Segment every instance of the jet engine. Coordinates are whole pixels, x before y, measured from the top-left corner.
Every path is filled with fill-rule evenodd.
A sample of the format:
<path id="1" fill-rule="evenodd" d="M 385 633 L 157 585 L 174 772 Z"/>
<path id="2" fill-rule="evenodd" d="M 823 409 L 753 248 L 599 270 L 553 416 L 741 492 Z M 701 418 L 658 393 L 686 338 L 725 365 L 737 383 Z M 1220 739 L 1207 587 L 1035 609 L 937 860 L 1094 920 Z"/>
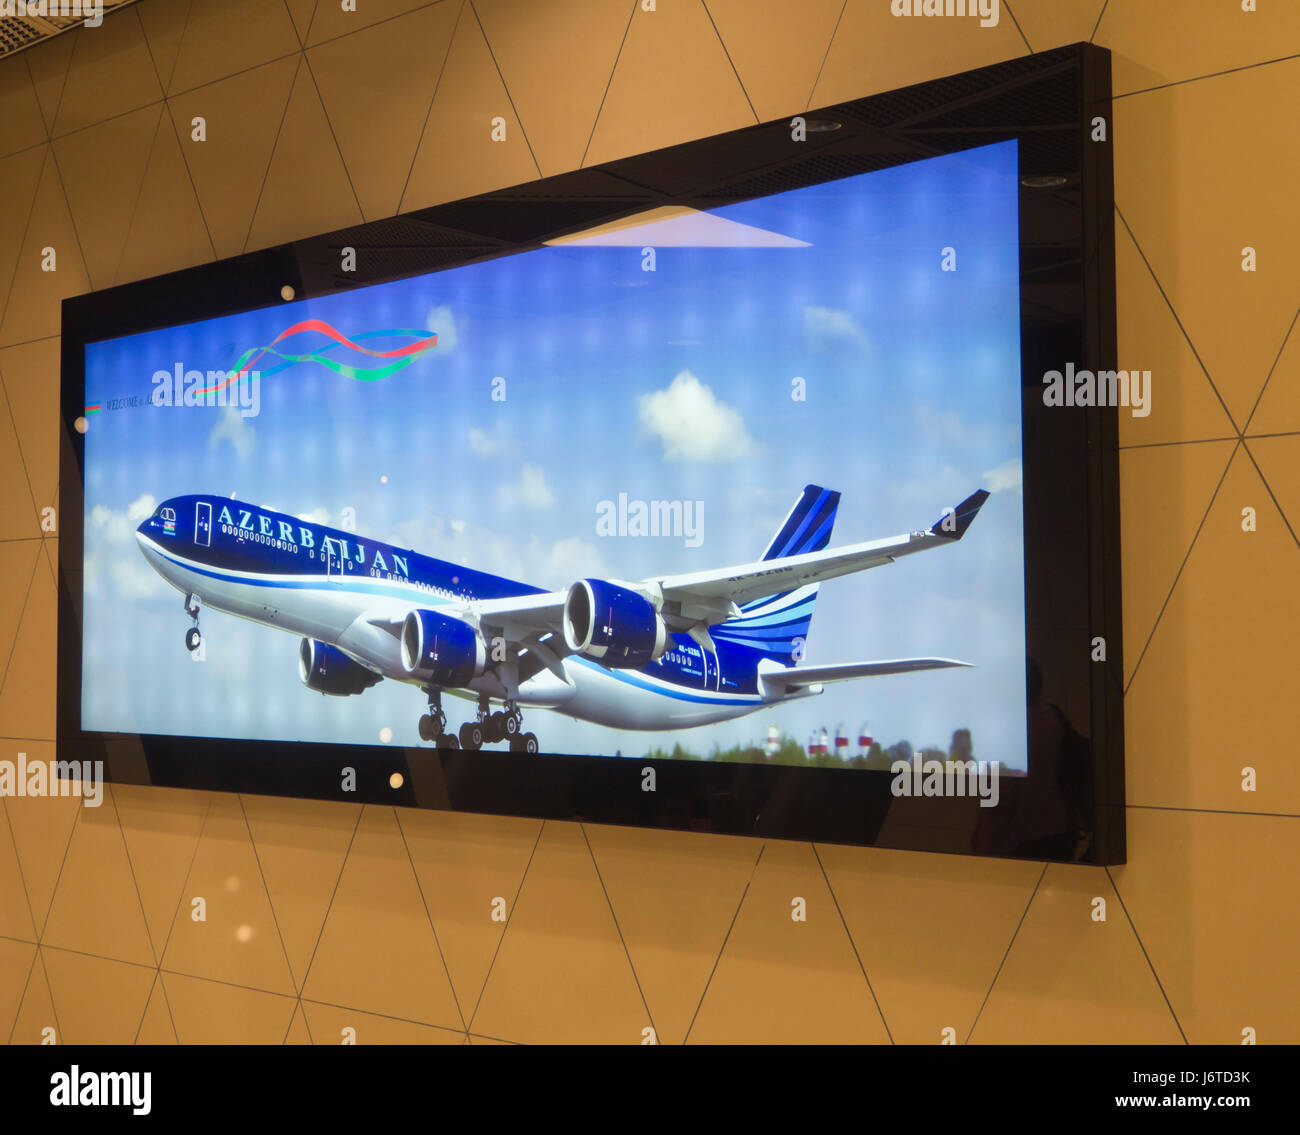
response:
<path id="1" fill-rule="evenodd" d="M 406 672 L 435 686 L 450 688 L 462 687 L 483 673 L 486 665 L 486 648 L 478 631 L 468 623 L 425 609 L 415 609 L 407 615 L 401 634 L 401 660 Z"/>
<path id="2" fill-rule="evenodd" d="M 305 638 L 300 643 L 299 666 L 301 679 L 308 688 L 323 694 L 342 696 L 359 694 L 382 680 L 379 675 L 360 665 L 336 647 L 316 640 Z"/>
<path id="3" fill-rule="evenodd" d="M 574 583 L 567 592 L 563 610 L 563 630 L 566 646 L 572 651 L 590 658 L 609 668 L 639 668 L 662 657 L 668 645 L 668 630 L 662 617 L 651 602 L 638 593 L 603 580 L 585 579 Z"/>

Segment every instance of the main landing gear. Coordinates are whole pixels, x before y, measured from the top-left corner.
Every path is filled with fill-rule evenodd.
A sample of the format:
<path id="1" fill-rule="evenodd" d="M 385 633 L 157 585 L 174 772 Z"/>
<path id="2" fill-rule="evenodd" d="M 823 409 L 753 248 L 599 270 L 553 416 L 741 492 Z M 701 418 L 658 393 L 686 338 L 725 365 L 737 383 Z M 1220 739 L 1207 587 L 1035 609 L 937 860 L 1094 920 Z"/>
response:
<path id="1" fill-rule="evenodd" d="M 446 732 L 447 722 L 442 707 L 440 690 L 428 690 L 429 711 L 420 717 L 418 725 L 419 736 L 422 740 L 434 743 L 437 748 L 446 749 L 455 749 L 460 747 L 456 736 Z"/>
<path id="2" fill-rule="evenodd" d="M 507 740 L 511 751 L 534 754 L 540 750 L 536 734 L 522 732 L 522 714 L 513 701 L 506 701 L 504 711 L 492 712 L 487 697 L 480 698 L 475 720 L 463 724 L 458 736 L 446 734 L 446 719 L 441 707 L 441 691 L 430 691 L 430 712 L 420 719 L 419 728 L 421 739 L 434 742 L 439 748 L 459 748 L 472 751 L 480 749 L 484 745 Z"/>
<path id="3" fill-rule="evenodd" d="M 202 638 L 199 626 L 200 601 L 193 593 L 187 593 L 183 602 L 185 612 L 191 618 L 193 625 L 185 632 L 185 644 L 188 651 L 192 653 L 198 650 L 202 642 Z"/>

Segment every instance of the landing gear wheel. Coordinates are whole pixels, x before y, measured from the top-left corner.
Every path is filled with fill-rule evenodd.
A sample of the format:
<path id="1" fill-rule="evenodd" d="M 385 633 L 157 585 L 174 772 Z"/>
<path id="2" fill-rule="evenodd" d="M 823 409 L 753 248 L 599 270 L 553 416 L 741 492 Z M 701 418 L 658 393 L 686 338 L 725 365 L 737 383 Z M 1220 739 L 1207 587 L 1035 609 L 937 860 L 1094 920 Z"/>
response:
<path id="1" fill-rule="evenodd" d="M 449 747 L 446 743 L 446 719 L 441 702 L 441 690 L 432 686 L 425 689 L 428 699 L 428 711 L 420 717 L 418 724 L 419 735 L 422 741 L 434 743 L 437 747 L 444 748 Z"/>
<path id="2" fill-rule="evenodd" d="M 504 736 L 508 738 L 513 742 L 518 735 L 522 727 L 522 715 L 517 711 L 505 714 L 503 724 Z"/>
<path id="3" fill-rule="evenodd" d="M 185 633 L 185 643 L 187 650 L 192 653 L 200 648 L 202 641 L 202 637 L 198 627 L 192 627 Z"/>
<path id="4" fill-rule="evenodd" d="M 468 722 L 461 726 L 459 738 L 461 748 L 467 750 L 479 750 L 483 743 L 483 729 L 481 724 L 477 722 Z"/>
<path id="5" fill-rule="evenodd" d="M 535 734 L 531 732 L 526 732 L 519 740 L 523 752 L 530 754 L 535 754 L 539 752 L 539 745 L 538 740 Z"/>
<path id="6" fill-rule="evenodd" d="M 485 730 L 485 740 L 493 744 L 503 739 L 508 735 L 507 724 L 508 715 L 501 712 L 494 712 L 487 720 Z"/>
<path id="7" fill-rule="evenodd" d="M 436 747 L 440 749 L 456 750 L 460 748 L 456 735 L 442 734 L 437 737 L 436 742 Z"/>

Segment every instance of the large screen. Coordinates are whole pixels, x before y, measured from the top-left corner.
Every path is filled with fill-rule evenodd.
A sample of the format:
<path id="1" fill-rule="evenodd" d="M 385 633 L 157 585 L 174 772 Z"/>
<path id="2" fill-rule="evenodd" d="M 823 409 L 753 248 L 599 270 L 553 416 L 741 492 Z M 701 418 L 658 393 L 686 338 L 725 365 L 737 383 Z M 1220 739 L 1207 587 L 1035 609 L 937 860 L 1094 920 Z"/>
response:
<path id="1" fill-rule="evenodd" d="M 122 782 L 893 847 L 1101 863 L 1125 860 L 1119 527 L 1117 374 L 1109 55 L 1079 44 L 327 233 L 63 301 L 58 746 L 61 761 Z"/>
<path id="2" fill-rule="evenodd" d="M 974 758 L 1013 774 L 1026 771 L 1018 145 L 1011 140 L 709 209 L 663 208 L 576 233 L 535 249 L 371 287 L 88 344 L 85 351 L 82 727 L 86 731 L 374 745 L 497 748 L 570 754 L 884 769 L 915 756 Z"/>

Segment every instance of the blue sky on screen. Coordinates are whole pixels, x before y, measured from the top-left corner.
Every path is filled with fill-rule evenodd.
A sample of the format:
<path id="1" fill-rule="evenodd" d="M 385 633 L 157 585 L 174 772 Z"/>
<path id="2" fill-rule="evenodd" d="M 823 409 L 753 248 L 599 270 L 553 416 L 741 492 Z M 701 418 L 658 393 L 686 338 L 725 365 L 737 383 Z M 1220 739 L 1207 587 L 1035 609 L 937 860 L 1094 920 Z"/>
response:
<path id="1" fill-rule="evenodd" d="M 246 349 L 267 345 L 294 322 L 317 318 L 351 337 L 388 327 L 438 332 L 438 347 L 386 379 L 357 382 L 309 361 L 262 379 L 257 417 L 230 409 L 141 406 L 92 414 L 86 440 L 84 725 L 95 729 L 375 743 L 386 726 L 397 744 L 413 744 L 423 699 L 415 688 L 386 681 L 358 698 L 326 699 L 299 683 L 296 637 L 209 610 L 204 617 L 206 662 L 188 659 L 180 597 L 144 563 L 130 532 L 163 498 L 211 491 L 335 525 L 353 514 L 358 533 L 541 586 L 561 588 L 583 575 L 628 578 L 722 566 L 756 559 L 807 482 L 843 491 L 833 546 L 923 528 L 978 487 L 994 494 L 961 543 L 822 586 L 807 648 L 809 664 L 932 655 L 963 658 L 976 668 L 860 681 L 734 722 L 676 733 L 630 735 L 533 709 L 525 717 L 547 750 L 635 755 L 679 741 L 694 752 L 763 740 L 771 723 L 803 742 L 817 729 L 867 724 L 877 740 L 947 748 L 954 729 L 971 728 L 976 756 L 1024 767 L 1023 579 L 1020 462 L 1017 156 L 1013 141 L 716 209 L 713 216 L 787 238 L 761 247 L 657 247 L 655 272 L 644 271 L 641 247 L 560 245 L 404 281 L 109 341 L 86 348 L 86 403 L 150 395 L 155 370 L 228 370 Z M 597 508 L 625 492 L 629 499 L 702 501 L 702 538 L 598 536 Z M 292 346 L 303 354 L 328 343 L 313 331 Z M 453 727 L 469 716 L 469 703 L 447 702 Z M 943 248 L 956 250 L 956 272 L 940 271 Z M 806 383 L 806 401 L 791 399 L 793 379 Z M 494 379 L 505 379 L 505 401 L 492 400 Z"/>

